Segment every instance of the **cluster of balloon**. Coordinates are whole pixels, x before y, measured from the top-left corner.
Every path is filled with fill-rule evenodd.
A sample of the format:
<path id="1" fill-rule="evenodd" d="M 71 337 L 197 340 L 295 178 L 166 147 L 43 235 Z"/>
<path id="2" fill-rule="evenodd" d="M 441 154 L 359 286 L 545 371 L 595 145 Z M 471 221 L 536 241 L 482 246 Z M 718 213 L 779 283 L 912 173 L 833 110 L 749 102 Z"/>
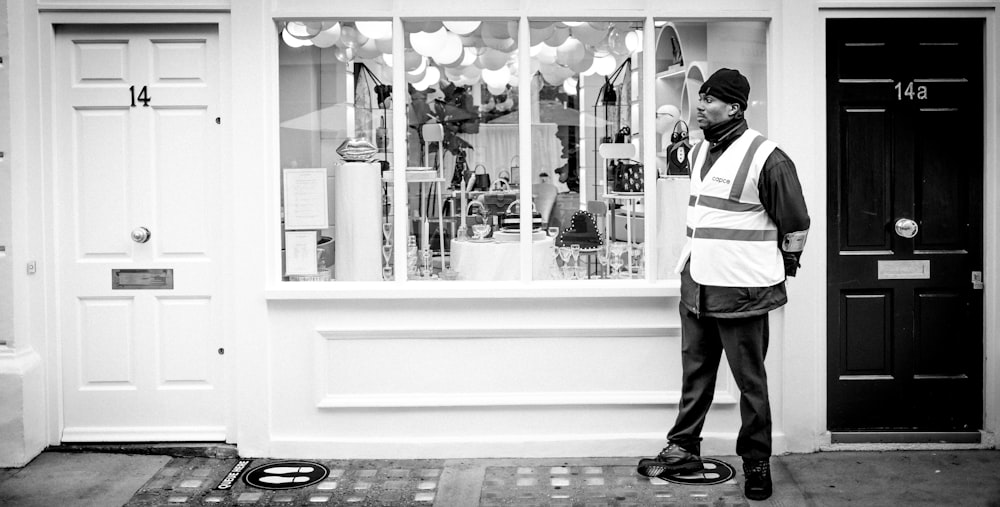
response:
<path id="1" fill-rule="evenodd" d="M 408 22 L 403 23 L 407 36 L 404 43 L 403 64 L 408 82 L 418 90 L 424 90 L 444 79 L 458 85 L 484 84 L 493 95 L 503 94 L 509 85 L 516 86 L 519 80 L 518 41 L 519 22 L 515 21 L 444 21 Z M 547 84 L 561 86 L 574 94 L 578 75 L 610 76 L 622 62 L 642 47 L 642 32 L 627 22 L 554 22 L 530 21 L 529 28 L 531 75 L 540 74 Z M 345 63 L 358 59 L 368 59 L 392 67 L 392 25 L 390 21 L 327 22 L 319 21 L 289 21 L 282 31 L 282 39 L 291 47 L 316 46 L 322 48 L 333 48 L 335 58 Z"/>

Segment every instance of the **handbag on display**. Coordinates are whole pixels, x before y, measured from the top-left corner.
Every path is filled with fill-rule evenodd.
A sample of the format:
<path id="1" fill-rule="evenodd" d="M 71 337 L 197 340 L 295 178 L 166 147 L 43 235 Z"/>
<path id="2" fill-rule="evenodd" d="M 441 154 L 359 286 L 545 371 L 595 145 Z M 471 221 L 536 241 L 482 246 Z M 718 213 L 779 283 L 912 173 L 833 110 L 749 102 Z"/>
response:
<path id="1" fill-rule="evenodd" d="M 492 184 L 487 193 L 483 194 L 482 199 L 483 203 L 486 207 L 488 215 L 497 215 L 506 211 L 507 207 L 518 198 L 518 192 L 511 191 L 508 184 L 505 180 L 499 179 Z"/>
<path id="2" fill-rule="evenodd" d="M 471 180 L 470 187 L 468 187 L 468 191 L 489 191 L 491 186 L 491 180 L 486 168 L 483 164 L 479 164 L 474 168 L 474 173 Z"/>
<path id="3" fill-rule="evenodd" d="M 500 226 L 501 230 L 508 231 L 519 231 L 522 220 L 522 213 L 520 204 L 520 200 L 514 200 L 499 217 Z M 532 202 L 531 211 L 531 218 L 532 230 L 541 230 L 542 226 L 542 219 L 541 215 L 536 209 Z"/>
<path id="4" fill-rule="evenodd" d="M 691 148 L 688 125 L 681 119 L 675 123 L 673 131 L 671 134 L 671 144 L 667 149 L 666 155 L 667 169 L 666 175 L 690 175 L 690 163 L 689 156 Z"/>
<path id="5" fill-rule="evenodd" d="M 619 160 L 612 162 L 609 166 L 608 182 L 610 187 L 610 192 L 631 193 L 640 193 L 644 191 L 644 167 L 642 163 L 632 160 Z"/>
<path id="6" fill-rule="evenodd" d="M 511 180 L 511 173 L 507 170 L 501 170 L 498 174 L 498 182 L 501 181 L 505 182 L 509 184 Z"/>
<path id="7" fill-rule="evenodd" d="M 614 143 L 631 143 L 631 134 L 629 126 L 622 126 L 619 130 L 615 135 Z"/>

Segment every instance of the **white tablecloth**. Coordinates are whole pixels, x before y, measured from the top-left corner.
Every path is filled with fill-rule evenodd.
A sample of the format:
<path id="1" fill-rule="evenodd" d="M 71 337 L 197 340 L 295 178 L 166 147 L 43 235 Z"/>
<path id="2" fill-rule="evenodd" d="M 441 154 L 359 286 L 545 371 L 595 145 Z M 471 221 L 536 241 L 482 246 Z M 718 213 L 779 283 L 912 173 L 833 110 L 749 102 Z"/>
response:
<path id="1" fill-rule="evenodd" d="M 451 267 L 458 272 L 457 280 L 520 280 L 519 242 L 476 242 L 468 240 L 466 241 L 451 241 Z M 550 267 L 553 238 L 547 237 L 532 243 L 533 262 L 533 279 L 538 280 L 551 278 Z"/>

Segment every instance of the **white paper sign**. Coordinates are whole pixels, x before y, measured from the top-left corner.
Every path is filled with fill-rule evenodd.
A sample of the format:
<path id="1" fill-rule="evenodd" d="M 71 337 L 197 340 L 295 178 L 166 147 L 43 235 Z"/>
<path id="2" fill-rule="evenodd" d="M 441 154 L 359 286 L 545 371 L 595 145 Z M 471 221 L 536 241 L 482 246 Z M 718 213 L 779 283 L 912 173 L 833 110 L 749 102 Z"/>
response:
<path id="1" fill-rule="evenodd" d="M 318 273 L 317 266 L 317 244 L 316 233 L 313 231 L 287 231 L 285 234 L 285 275 L 315 275 Z"/>
<path id="2" fill-rule="evenodd" d="M 327 172 L 325 168 L 297 168 L 293 169 L 284 169 L 284 217 L 286 230 L 319 229 L 324 229 L 329 226 L 328 215 Z"/>

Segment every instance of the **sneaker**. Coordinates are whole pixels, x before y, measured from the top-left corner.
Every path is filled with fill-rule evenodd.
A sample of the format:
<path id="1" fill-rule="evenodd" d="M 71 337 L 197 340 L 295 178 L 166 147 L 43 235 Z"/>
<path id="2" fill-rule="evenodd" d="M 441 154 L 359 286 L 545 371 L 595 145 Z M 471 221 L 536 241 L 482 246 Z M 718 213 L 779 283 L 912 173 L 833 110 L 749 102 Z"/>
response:
<path id="1" fill-rule="evenodd" d="M 772 494 L 772 482 L 770 473 L 769 460 L 744 460 L 743 467 L 745 478 L 745 495 L 748 499 L 758 501 L 768 499 Z"/>
<path id="2" fill-rule="evenodd" d="M 675 444 L 671 443 L 666 447 L 654 458 L 644 458 L 639 461 L 637 469 L 638 473 L 646 477 L 660 477 L 664 475 L 673 475 L 701 471 L 703 467 L 701 459 L 698 455 L 694 454 Z"/>

